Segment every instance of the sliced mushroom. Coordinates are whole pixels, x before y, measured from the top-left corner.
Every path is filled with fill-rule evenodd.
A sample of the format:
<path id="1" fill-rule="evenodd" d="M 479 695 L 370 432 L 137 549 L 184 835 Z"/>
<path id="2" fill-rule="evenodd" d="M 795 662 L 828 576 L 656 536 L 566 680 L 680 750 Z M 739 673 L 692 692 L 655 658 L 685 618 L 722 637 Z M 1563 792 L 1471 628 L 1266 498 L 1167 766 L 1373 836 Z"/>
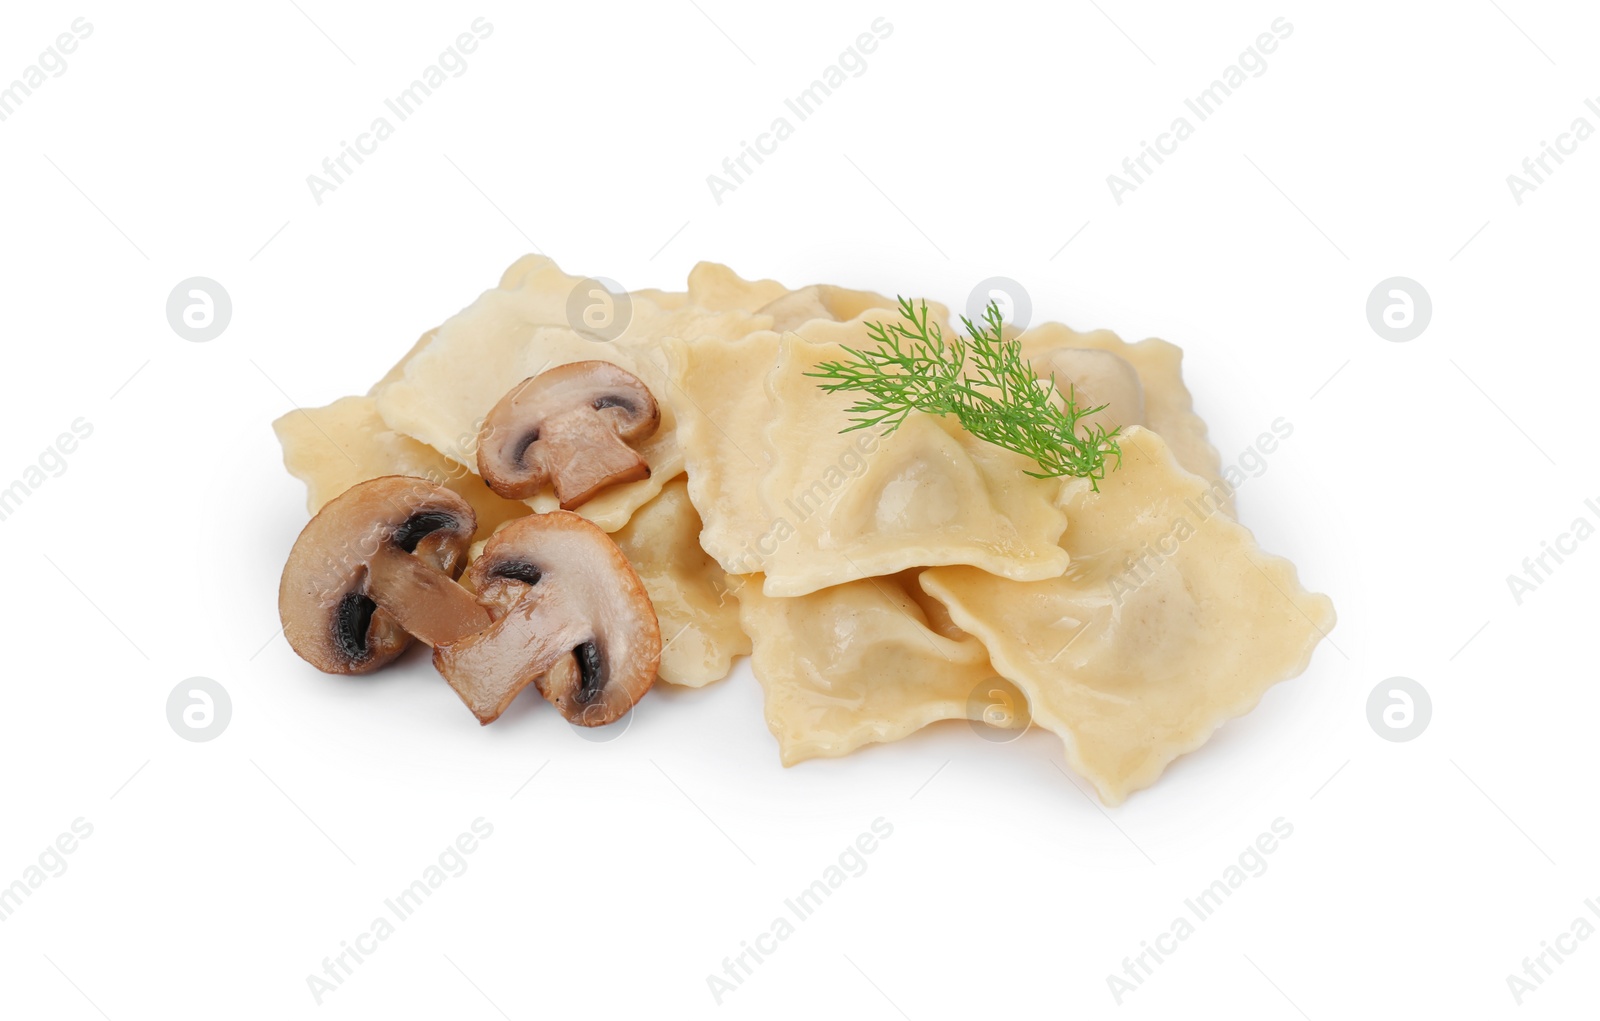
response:
<path id="1" fill-rule="evenodd" d="M 578 507 L 607 486 L 649 478 L 650 467 L 630 444 L 645 440 L 657 430 L 661 418 L 655 397 L 638 377 L 611 362 L 592 360 L 562 365 L 525 380 L 506 394 L 486 416 L 478 438 L 478 470 L 492 490 L 509 499 L 527 499 L 548 484 L 552 484 L 564 510 Z"/>
<path id="2" fill-rule="evenodd" d="M 386 476 L 357 484 L 327 504 L 307 525 L 293 545 L 280 582 L 279 608 L 285 636 L 296 653 L 325 673 L 362 674 L 378 669 L 400 655 L 413 636 L 432 646 L 447 643 L 490 625 L 489 613 L 454 579 L 461 574 L 477 520 L 471 506 L 456 493 L 417 477 Z"/>
<path id="3" fill-rule="evenodd" d="M 435 665 L 483 725 L 494 721 L 530 682 L 572 723 L 597 727 L 622 717 L 656 680 L 662 646 L 658 621 L 644 585 L 620 550 L 600 528 L 571 512 L 555 511 L 518 519 L 492 537 L 469 571 L 469 579 L 495 622 L 487 628 L 435 649 Z"/>

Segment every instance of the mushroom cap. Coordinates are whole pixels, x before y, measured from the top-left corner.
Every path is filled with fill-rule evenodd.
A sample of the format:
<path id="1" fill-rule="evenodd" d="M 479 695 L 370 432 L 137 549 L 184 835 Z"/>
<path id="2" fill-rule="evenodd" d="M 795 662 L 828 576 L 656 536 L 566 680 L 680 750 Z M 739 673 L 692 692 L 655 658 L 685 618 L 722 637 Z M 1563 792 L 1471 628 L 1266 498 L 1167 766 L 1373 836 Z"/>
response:
<path id="1" fill-rule="evenodd" d="M 453 581 L 463 570 L 476 521 L 471 505 L 454 492 L 418 477 L 386 476 L 359 483 L 325 505 L 302 530 L 290 553 L 280 582 L 279 609 L 287 640 L 296 653 L 325 673 L 362 675 L 388 664 L 406 648 L 413 634 L 438 641 L 474 624 L 485 626 L 489 620 L 468 593 Z"/>
<path id="2" fill-rule="evenodd" d="M 653 684 L 658 672 L 662 645 L 658 620 L 644 585 L 622 552 L 604 531 L 582 517 L 563 510 L 516 519 L 491 538 L 469 570 L 469 579 L 495 623 L 454 643 L 435 647 L 435 665 L 483 724 L 494 721 L 530 682 L 572 723 L 589 727 L 610 723 L 624 715 Z"/>
<path id="3" fill-rule="evenodd" d="M 564 364 L 523 381 L 506 394 L 485 417 L 478 439 L 477 460 L 480 474 L 495 493 L 510 499 L 529 499 L 548 484 L 554 488 L 564 510 L 579 506 L 609 485 L 649 478 L 650 467 L 631 445 L 654 434 L 660 423 L 660 409 L 654 397 L 639 377 L 608 361 L 592 360 Z"/>

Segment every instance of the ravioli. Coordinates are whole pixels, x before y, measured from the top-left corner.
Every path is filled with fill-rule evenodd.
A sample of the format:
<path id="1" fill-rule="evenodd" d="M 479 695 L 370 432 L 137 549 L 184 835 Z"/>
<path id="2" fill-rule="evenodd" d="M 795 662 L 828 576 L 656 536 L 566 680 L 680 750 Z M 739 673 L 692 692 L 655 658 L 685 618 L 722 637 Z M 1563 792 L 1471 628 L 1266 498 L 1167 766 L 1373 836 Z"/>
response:
<path id="1" fill-rule="evenodd" d="M 686 480 L 681 476 L 664 486 L 660 494 L 637 510 L 627 524 L 611 536 L 638 573 L 654 605 L 664 644 L 659 671 L 662 681 L 698 688 L 728 675 L 734 657 L 750 653 L 752 644 L 740 626 L 737 598 L 731 590 L 728 575 L 697 544 L 700 521 L 688 497 Z"/>
<path id="2" fill-rule="evenodd" d="M 679 439 L 684 451 L 689 495 L 703 521 L 700 543 L 730 574 L 751 574 L 762 566 L 758 549 L 770 543 L 774 521 L 760 500 L 757 481 L 771 469 L 771 458 L 760 428 L 771 412 L 769 400 L 759 382 L 776 358 L 778 335 L 763 330 L 735 340 L 712 338 L 691 344 L 670 339 L 667 343 L 673 389 L 684 397 L 684 411 L 678 422 Z"/>
<path id="3" fill-rule="evenodd" d="M 842 431 L 852 425 L 847 410 L 855 395 L 822 393 L 817 379 L 806 375 L 824 361 L 848 359 L 844 345 L 860 342 L 861 323 L 814 320 L 778 340 L 778 361 L 766 379 L 772 405 L 764 435 L 773 459 L 771 472 L 761 480 L 762 506 L 773 519 L 772 552 L 758 548 L 767 596 L 796 596 L 861 578 L 892 574 L 914 567 L 965 563 L 1016 581 L 1059 576 L 1069 559 L 1057 543 L 1067 521 L 1053 501 L 1060 483 L 1028 477 L 1031 460 L 973 437 L 951 419 L 915 413 L 888 437 L 875 430 Z"/>
<path id="4" fill-rule="evenodd" d="M 1108 402 L 1112 405 L 1100 419 L 1111 425 L 1141 425 L 1160 435 L 1181 466 L 1221 487 L 1214 496 L 1232 514 L 1232 491 L 1221 480 L 1221 458 L 1209 439 L 1206 423 L 1194 411 L 1192 397 L 1182 378 L 1182 349 L 1155 337 L 1129 345 L 1108 329 L 1082 334 L 1058 323 L 1046 323 L 1019 334 L 1023 354 L 1042 378 L 1055 369 L 1058 389 L 1065 393 L 1076 372 L 1087 370 L 1090 406 Z M 1116 370 L 1100 370 L 1076 352 L 1103 351 L 1127 363 L 1137 375 L 1141 388 L 1141 406 L 1136 413 L 1123 388 L 1109 379 Z"/>
<path id="5" fill-rule="evenodd" d="M 567 300 L 585 279 L 564 274 L 547 258 L 528 256 L 508 269 L 501 284 L 442 325 L 432 341 L 410 355 L 400 376 L 377 394 L 379 412 L 391 427 L 433 447 L 448 458 L 476 471 L 476 440 L 483 417 L 516 384 L 547 369 L 572 362 L 595 359 L 611 362 L 637 375 L 656 396 L 661 412 L 660 428 L 636 447 L 652 471 L 645 480 L 614 486 L 575 509 L 607 531 L 620 529 L 634 512 L 683 470 L 683 453 L 675 430 L 680 398 L 670 385 L 661 340 L 670 336 L 688 338 L 741 336 L 771 320 L 741 312 L 713 313 L 687 305 L 665 309 L 643 293 L 630 296 L 632 314 L 617 338 L 605 343 L 567 324 Z M 559 504 L 553 492 L 545 492 L 526 501 L 536 511 L 552 510 Z"/>
<path id="6" fill-rule="evenodd" d="M 862 579 L 796 598 L 775 598 L 763 594 L 760 576 L 739 579 L 740 618 L 753 643 L 752 668 L 764 692 L 766 721 L 779 744 L 781 761 L 788 766 L 810 758 L 843 756 L 869 743 L 896 741 L 937 720 L 966 719 L 977 692 L 980 701 L 995 677 L 983 645 L 969 635 L 953 638 L 937 629 L 907 589 L 915 575 Z"/>
<path id="7" fill-rule="evenodd" d="M 377 412 L 374 399 L 365 395 L 342 398 L 327 407 L 294 410 L 273 422 L 288 472 L 306 484 L 308 509 L 314 515 L 323 505 L 358 483 L 387 475 L 419 476 L 455 491 L 471 504 L 477 516 L 479 538 L 487 537 L 499 525 L 530 512 L 526 504 L 498 497 L 478 476 L 449 460 L 430 447 L 389 429 Z"/>
<path id="8" fill-rule="evenodd" d="M 1221 724 L 1252 709 L 1268 688 L 1305 670 L 1317 643 L 1336 622 L 1329 599 L 1301 588 L 1293 564 L 1262 552 L 1249 531 L 1226 515 L 1209 511 L 1207 482 L 1181 468 L 1163 438 L 1137 426 L 1130 430 L 1120 470 L 1109 473 L 1096 495 L 1081 479 L 1063 484 L 1063 503 L 1071 523 L 1063 541 L 1072 565 L 1059 579 L 1016 584 L 968 567 L 933 568 L 920 575 L 922 588 L 947 606 L 955 623 L 985 644 L 996 671 L 1026 693 L 1034 722 L 1062 736 L 1068 761 L 1110 805 L 1153 783 L 1173 759 L 1202 745 Z"/>
<path id="9" fill-rule="evenodd" d="M 787 523 L 764 503 L 757 482 L 771 470 L 773 458 L 763 432 L 772 415 L 773 403 L 762 382 L 778 360 L 779 333 L 761 330 L 739 338 L 704 338 L 693 343 L 671 340 L 666 343 L 673 389 L 683 397 L 679 426 L 680 443 L 684 447 L 690 495 L 704 522 L 700 543 L 731 574 L 749 574 L 761 571 Z M 829 290 L 850 296 L 875 297 L 866 293 L 827 288 L 805 289 L 817 293 L 789 292 L 773 281 L 746 282 L 722 265 L 701 262 L 690 275 L 690 296 L 718 308 L 735 308 L 779 294 L 761 313 L 774 316 L 774 329 L 787 329 L 815 318 L 830 318 L 848 304 L 823 294 Z M 870 436 L 859 439 L 873 446 Z"/>

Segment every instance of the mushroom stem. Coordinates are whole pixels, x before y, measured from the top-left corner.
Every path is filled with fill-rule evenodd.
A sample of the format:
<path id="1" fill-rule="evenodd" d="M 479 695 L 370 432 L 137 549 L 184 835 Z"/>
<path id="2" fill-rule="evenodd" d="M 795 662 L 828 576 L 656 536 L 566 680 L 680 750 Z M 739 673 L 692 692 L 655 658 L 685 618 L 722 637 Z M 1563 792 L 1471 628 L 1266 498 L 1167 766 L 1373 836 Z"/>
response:
<path id="1" fill-rule="evenodd" d="M 434 664 L 481 723 L 493 722 L 522 690 L 531 684 L 570 722 L 583 726 L 601 726 L 622 717 L 656 681 L 662 646 L 658 620 L 644 584 L 616 544 L 594 524 L 569 511 L 554 511 L 520 518 L 492 536 L 469 570 L 470 583 L 497 622 L 454 643 L 434 647 Z"/>
<path id="2" fill-rule="evenodd" d="M 450 645 L 435 649 L 435 664 L 480 723 L 486 725 L 497 719 L 521 691 L 547 672 L 584 640 L 585 630 L 570 622 L 570 612 L 552 608 L 560 600 L 549 597 L 522 600 L 497 622 Z"/>
<path id="3" fill-rule="evenodd" d="M 553 418 L 545 427 L 544 438 L 554 488 L 563 509 L 571 510 L 588 501 L 599 491 L 611 485 L 642 480 L 651 476 L 648 462 L 611 431 L 594 429 L 588 420 L 574 415 Z"/>
<path id="4" fill-rule="evenodd" d="M 368 594 L 376 604 L 395 618 L 403 630 L 430 646 L 448 645 L 491 625 L 490 615 L 468 590 L 422 560 L 397 548 L 385 544 L 369 562 Z"/>

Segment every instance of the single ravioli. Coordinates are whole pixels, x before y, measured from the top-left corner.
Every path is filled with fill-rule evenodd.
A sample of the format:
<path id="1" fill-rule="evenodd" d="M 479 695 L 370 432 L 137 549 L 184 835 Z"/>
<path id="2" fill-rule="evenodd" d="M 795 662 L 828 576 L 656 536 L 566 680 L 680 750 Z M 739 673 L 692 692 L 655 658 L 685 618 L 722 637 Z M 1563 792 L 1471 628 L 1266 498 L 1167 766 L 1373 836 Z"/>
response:
<path id="1" fill-rule="evenodd" d="M 1067 523 L 1055 500 L 1061 483 L 1028 476 L 1033 461 L 970 435 L 954 420 L 914 412 L 888 437 L 873 429 L 844 432 L 852 423 L 847 411 L 856 395 L 824 393 L 811 373 L 821 362 L 850 359 L 845 346 L 861 343 L 862 323 L 813 320 L 778 339 L 778 361 L 768 376 L 766 389 L 773 406 L 764 435 L 773 459 L 771 470 L 761 482 L 762 506 L 773 518 L 773 532 L 758 553 L 766 595 L 794 597 L 860 578 L 894 574 L 911 567 L 966 564 L 1012 580 L 1037 580 L 1060 576 L 1069 558 L 1057 543 Z"/>
<path id="2" fill-rule="evenodd" d="M 1043 379 L 1055 369 L 1057 388 L 1065 394 L 1076 368 L 1081 366 L 1102 379 L 1111 374 L 1094 372 L 1099 366 L 1072 353 L 1094 351 L 1112 354 L 1133 368 L 1142 389 L 1142 406 L 1136 412 L 1120 399 L 1121 388 L 1089 380 L 1090 405 L 1111 402 L 1104 420 L 1109 425 L 1141 425 L 1160 435 L 1181 466 L 1220 487 L 1215 497 L 1232 513 L 1232 491 L 1222 480 L 1221 457 L 1209 440 L 1207 425 L 1194 410 L 1192 397 L 1182 378 L 1182 349 L 1155 337 L 1129 345 L 1108 329 L 1082 334 L 1058 323 L 1046 323 L 1019 334 L 1023 355 Z"/>
<path id="3" fill-rule="evenodd" d="M 476 471 L 476 439 L 484 416 L 515 385 L 552 367 L 596 358 L 616 364 L 638 376 L 656 397 L 661 410 L 661 427 L 637 448 L 651 469 L 650 478 L 611 487 L 575 509 L 608 532 L 621 528 L 634 511 L 683 470 L 683 457 L 676 433 L 677 409 L 682 399 L 669 383 L 662 343 L 666 337 L 740 336 L 771 321 L 744 313 L 712 313 L 687 305 L 665 309 L 644 292 L 629 296 L 627 322 L 613 340 L 601 341 L 592 332 L 575 330 L 567 321 L 569 298 L 585 289 L 597 291 L 593 281 L 564 274 L 546 258 L 529 256 L 508 269 L 499 288 L 492 289 L 440 327 L 433 341 L 410 355 L 399 378 L 386 385 L 377 396 L 379 412 L 390 426 L 431 446 L 450 459 Z M 558 502 L 553 492 L 544 492 L 526 501 L 537 511 L 554 510 Z M 610 307 L 620 316 L 621 301 Z"/>
<path id="4" fill-rule="evenodd" d="M 282 446 L 285 466 L 292 475 L 307 484 L 308 510 L 314 515 L 323 505 L 358 483 L 383 476 L 398 475 L 420 477 L 453 490 L 469 502 L 477 515 L 478 538 L 486 537 L 502 523 L 530 513 L 526 503 L 501 499 L 476 475 L 423 444 L 390 429 L 378 414 L 371 396 L 351 396 L 321 408 L 297 409 L 277 419 L 272 426 Z"/>
<path id="5" fill-rule="evenodd" d="M 773 414 L 773 404 L 762 383 L 778 359 L 779 332 L 759 331 L 741 337 L 707 338 L 691 343 L 669 339 L 667 346 L 673 390 L 683 398 L 678 421 L 680 442 L 684 449 L 690 495 L 705 524 L 700 538 L 704 548 L 731 574 L 759 573 L 788 521 L 764 504 L 758 483 L 771 469 L 773 458 L 763 433 Z M 783 288 L 769 281 L 747 282 L 720 265 L 702 262 L 690 276 L 690 295 L 732 308 Z M 806 307 L 823 319 L 833 314 L 820 300 L 815 308 Z M 862 443 L 875 447 L 875 438 L 862 436 Z M 882 311 L 874 319 L 893 315 Z M 792 307 L 786 315 L 800 315 Z M 866 292 L 841 292 L 852 296 Z"/>
<path id="6" fill-rule="evenodd" d="M 771 547 L 776 523 L 761 501 L 758 481 L 771 470 L 771 457 L 761 431 L 771 416 L 771 404 L 760 382 L 776 361 L 779 335 L 761 330 L 741 338 L 710 338 L 691 344 L 673 339 L 667 342 L 673 389 L 685 399 L 678 421 L 679 440 L 685 455 L 688 492 L 703 522 L 699 543 L 729 574 L 750 574 L 761 567 L 760 550 Z"/>
<path id="7" fill-rule="evenodd" d="M 1302 589 L 1292 563 L 1262 552 L 1249 531 L 1225 514 L 1211 512 L 1206 481 L 1181 469 L 1161 436 L 1137 427 L 1129 431 L 1121 468 L 1102 481 L 1098 495 L 1078 479 L 1063 485 L 1063 500 L 1070 522 L 1063 544 L 1073 561 L 1063 578 L 1029 583 L 1010 582 L 970 568 L 932 568 L 919 578 L 924 590 L 946 605 L 956 623 L 985 644 L 997 673 L 1016 684 L 1027 696 L 1034 721 L 1063 737 L 1069 764 L 1094 784 L 1103 801 L 1111 805 L 1154 782 L 1171 760 L 1202 745 L 1221 724 L 1252 709 L 1271 685 L 1301 673 L 1336 618 L 1329 598 Z"/>
<path id="8" fill-rule="evenodd" d="M 640 576 L 655 608 L 664 643 L 658 675 L 666 682 L 698 688 L 728 675 L 734 657 L 750 653 L 752 644 L 740 626 L 738 603 L 723 569 L 697 544 L 701 523 L 688 497 L 686 480 L 681 476 L 664 486 L 660 494 L 636 511 L 629 522 L 611 536 Z"/>
<path id="9" fill-rule="evenodd" d="M 764 692 L 767 724 L 779 743 L 782 762 L 788 766 L 810 758 L 843 756 L 869 743 L 896 741 L 937 720 L 969 718 L 969 706 L 982 701 L 996 675 L 981 643 L 950 628 L 942 633 L 907 589 L 915 583 L 913 572 L 898 577 L 862 579 L 796 598 L 775 598 L 763 594 L 760 576 L 744 578 L 738 592 L 741 620 L 753 643 L 752 668 Z"/>

